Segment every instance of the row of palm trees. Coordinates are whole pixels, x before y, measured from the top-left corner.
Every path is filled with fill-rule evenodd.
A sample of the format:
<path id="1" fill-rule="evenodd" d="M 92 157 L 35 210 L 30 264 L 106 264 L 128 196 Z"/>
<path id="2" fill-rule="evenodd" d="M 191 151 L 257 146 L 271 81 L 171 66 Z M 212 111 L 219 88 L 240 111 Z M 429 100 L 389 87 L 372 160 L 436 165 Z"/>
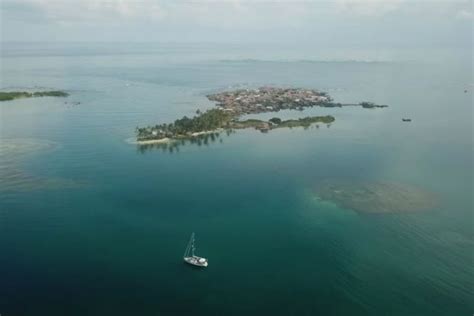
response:
<path id="1" fill-rule="evenodd" d="M 159 139 L 167 137 L 171 138 L 179 136 L 184 136 L 199 132 L 210 131 L 229 126 L 230 121 L 233 119 L 233 116 L 225 111 L 218 109 L 211 109 L 204 112 L 197 111 L 197 116 L 190 118 L 186 116 L 180 119 L 175 120 L 174 123 L 165 124 L 166 123 L 153 126 L 143 127 L 144 128 L 137 127 L 136 132 L 138 140 Z"/>

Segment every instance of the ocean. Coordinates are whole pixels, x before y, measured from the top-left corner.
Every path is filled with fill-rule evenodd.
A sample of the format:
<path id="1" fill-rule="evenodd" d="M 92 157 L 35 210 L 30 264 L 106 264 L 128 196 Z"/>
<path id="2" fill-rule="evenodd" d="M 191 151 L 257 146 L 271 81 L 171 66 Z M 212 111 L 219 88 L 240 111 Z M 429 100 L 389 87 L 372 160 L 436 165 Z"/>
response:
<path id="1" fill-rule="evenodd" d="M 6 43 L 2 45 L 0 91 L 23 90 L 64 90 L 71 94 L 66 98 L 30 98 L 0 103 L 0 315 L 467 315 L 474 311 L 474 287 L 472 59 L 469 52 L 449 51 L 329 51 L 308 47 L 297 49 L 278 46 L 224 44 L 132 43 Z M 241 130 L 200 143 L 164 148 L 141 148 L 131 142 L 136 126 L 160 124 L 215 106 L 205 94 L 230 89 L 266 86 L 313 88 L 328 92 L 336 102 L 349 103 L 367 101 L 390 105 L 384 109 L 364 109 L 359 107 L 323 108 L 262 114 L 254 117 L 300 117 L 310 115 L 333 115 L 336 121 L 329 126 L 273 130 L 266 134 L 253 130 Z M 322 198 L 316 189 L 323 184 L 351 183 L 357 191 L 365 184 L 389 184 L 387 188 L 412 188 L 429 193 L 429 206 L 422 210 L 377 214 L 358 212 L 337 200 Z M 196 233 L 197 254 L 209 259 L 209 268 L 199 270 L 183 263 L 183 253 L 192 231 Z M 391 202 L 402 211 L 407 202 L 400 198 Z"/>

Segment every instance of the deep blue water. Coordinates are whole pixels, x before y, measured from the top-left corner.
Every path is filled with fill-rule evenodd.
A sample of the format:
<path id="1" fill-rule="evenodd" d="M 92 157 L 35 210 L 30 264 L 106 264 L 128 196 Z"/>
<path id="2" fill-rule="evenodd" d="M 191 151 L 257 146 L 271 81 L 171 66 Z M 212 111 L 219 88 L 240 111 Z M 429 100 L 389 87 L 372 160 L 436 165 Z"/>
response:
<path id="1" fill-rule="evenodd" d="M 362 52 L 332 60 L 312 49 L 292 54 L 290 49 L 276 48 L 270 51 L 239 46 L 130 44 L 9 44 L 2 45 L 1 90 L 39 89 L 65 89 L 72 95 L 66 99 L 44 98 L 18 100 L 0 103 L 0 315 L 315 315 L 471 315 L 473 311 L 474 264 L 472 145 L 472 63 L 469 54 L 442 54 L 443 60 L 434 57 L 434 51 L 408 58 L 379 58 L 376 51 L 368 59 L 358 59 Z M 387 109 L 367 110 L 360 108 L 320 109 L 278 114 L 286 117 L 331 114 L 337 119 L 330 127 L 270 131 L 267 135 L 252 130 L 240 131 L 208 144 L 182 146 L 172 152 L 159 149 L 141 150 L 128 142 L 136 126 L 167 122 L 214 105 L 205 98 L 206 93 L 234 87 L 254 87 L 267 84 L 322 89 L 339 102 L 356 102 L 367 100 L 390 105 Z M 329 179 L 392 182 L 415 186 L 431 192 L 436 198 L 435 206 L 422 212 L 378 215 L 361 214 L 315 198 L 314 185 Z M 183 264 L 181 256 L 192 231 L 196 231 L 198 253 L 209 258 L 210 266 L 202 271 Z M 401 122 L 402 116 L 414 119 L 410 124 Z"/>

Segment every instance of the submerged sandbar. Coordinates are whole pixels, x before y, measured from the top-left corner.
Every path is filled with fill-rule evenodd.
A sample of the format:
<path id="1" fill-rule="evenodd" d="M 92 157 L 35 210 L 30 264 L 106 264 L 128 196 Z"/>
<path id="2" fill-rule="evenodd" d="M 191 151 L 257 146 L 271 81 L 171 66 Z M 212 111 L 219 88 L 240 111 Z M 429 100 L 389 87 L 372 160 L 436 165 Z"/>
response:
<path id="1" fill-rule="evenodd" d="M 363 181 L 341 180 L 327 180 L 315 186 L 314 192 L 318 198 L 333 202 L 339 206 L 344 208 L 351 209 L 359 213 L 370 213 L 374 214 L 395 213 L 406 213 L 427 210 L 433 208 L 436 204 L 436 200 L 434 194 L 423 189 L 412 185 L 383 181 Z"/>

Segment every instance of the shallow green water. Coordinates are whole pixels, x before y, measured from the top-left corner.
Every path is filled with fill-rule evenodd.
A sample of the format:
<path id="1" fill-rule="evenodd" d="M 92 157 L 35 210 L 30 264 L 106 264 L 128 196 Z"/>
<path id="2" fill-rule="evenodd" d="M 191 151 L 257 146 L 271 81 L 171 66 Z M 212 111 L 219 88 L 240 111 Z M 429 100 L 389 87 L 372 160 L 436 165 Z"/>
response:
<path id="1" fill-rule="evenodd" d="M 440 63 L 395 60 L 388 62 L 319 62 L 313 52 L 314 60 L 298 61 L 284 51 L 250 53 L 250 49 L 232 47 L 215 50 L 205 46 L 116 46 L 107 49 L 99 46 L 29 47 L 13 45 L 3 49 L 1 89 L 25 89 L 37 86 L 70 91 L 68 99 L 26 99 L 0 103 L 0 272 L 0 314 L 7 315 L 176 315 L 191 313 L 202 315 L 471 315 L 473 308 L 473 255 L 474 245 L 472 191 L 472 61 L 453 54 L 452 61 Z M 238 132 L 208 144 L 181 146 L 178 151 L 141 150 L 126 142 L 137 125 L 166 122 L 211 106 L 204 94 L 227 87 L 267 85 L 301 86 L 326 90 L 340 103 L 367 100 L 390 105 L 388 109 L 366 110 L 360 108 L 326 109 L 279 113 L 286 118 L 309 114 L 334 115 L 337 121 L 329 127 L 277 130 L 264 134 L 250 130 Z M 404 214 L 363 215 L 315 198 L 314 186 L 329 179 L 359 181 L 390 181 L 419 187 L 437 196 L 437 205 L 427 211 Z M 197 270 L 182 263 L 182 254 L 192 231 L 196 231 L 198 254 L 210 258 L 207 270 Z M 401 117 L 412 117 L 413 123 L 401 123 Z"/>

